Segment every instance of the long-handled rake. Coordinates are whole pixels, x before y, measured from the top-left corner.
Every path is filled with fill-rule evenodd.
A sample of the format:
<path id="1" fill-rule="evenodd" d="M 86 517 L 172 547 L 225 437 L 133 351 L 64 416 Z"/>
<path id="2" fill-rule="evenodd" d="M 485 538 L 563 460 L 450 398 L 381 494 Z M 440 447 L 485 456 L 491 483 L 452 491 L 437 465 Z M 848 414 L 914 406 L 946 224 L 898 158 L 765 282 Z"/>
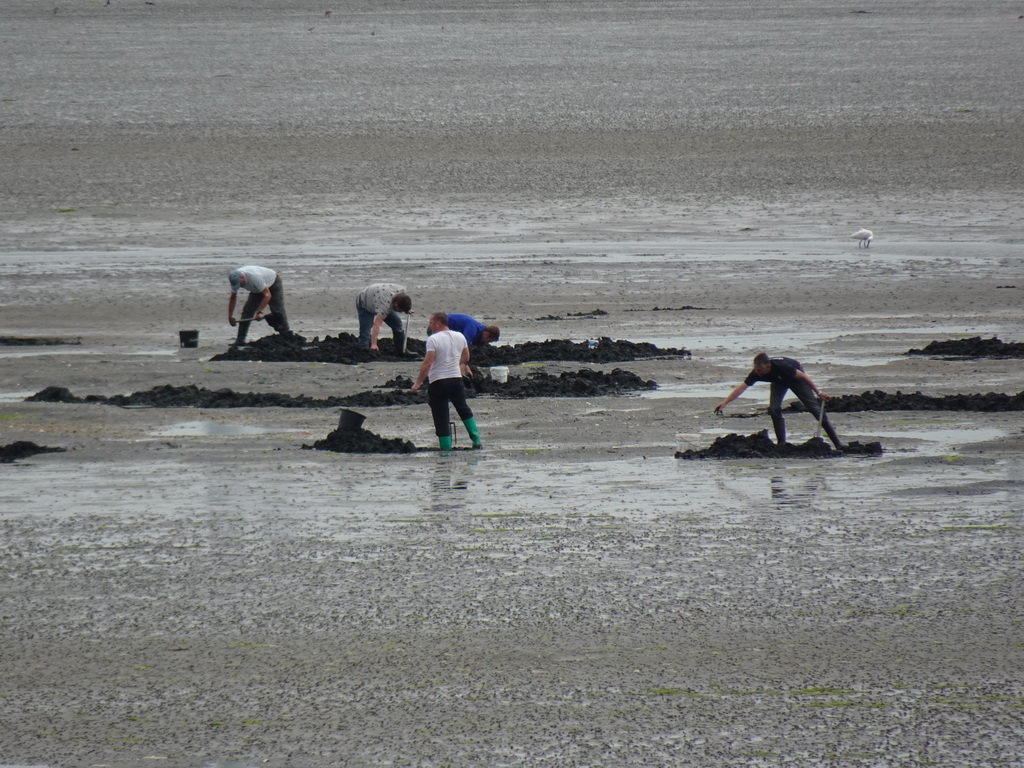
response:
<path id="1" fill-rule="evenodd" d="M 825 402 L 823 398 L 819 398 L 819 415 L 817 428 L 815 436 L 816 439 L 820 437 L 822 430 L 825 411 Z"/>

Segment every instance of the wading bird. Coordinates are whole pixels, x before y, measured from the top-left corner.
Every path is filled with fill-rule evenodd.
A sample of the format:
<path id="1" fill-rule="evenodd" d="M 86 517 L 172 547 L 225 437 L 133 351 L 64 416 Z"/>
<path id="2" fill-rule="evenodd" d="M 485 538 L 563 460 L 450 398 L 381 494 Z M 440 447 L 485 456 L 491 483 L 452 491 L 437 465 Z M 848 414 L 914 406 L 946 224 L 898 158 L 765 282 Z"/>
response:
<path id="1" fill-rule="evenodd" d="M 859 247 L 869 248 L 871 240 L 873 239 L 873 234 L 871 230 L 862 228 L 852 234 L 851 237 L 859 241 L 858 246 Z"/>

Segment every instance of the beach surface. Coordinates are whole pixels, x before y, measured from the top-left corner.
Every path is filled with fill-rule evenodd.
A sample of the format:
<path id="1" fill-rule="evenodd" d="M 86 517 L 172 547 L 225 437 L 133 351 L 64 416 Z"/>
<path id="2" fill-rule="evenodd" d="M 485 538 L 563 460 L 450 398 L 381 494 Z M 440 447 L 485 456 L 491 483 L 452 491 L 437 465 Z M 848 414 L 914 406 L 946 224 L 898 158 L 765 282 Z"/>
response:
<path id="1" fill-rule="evenodd" d="M 1020 7 L 1012 3 L 918 2 L 829 8 L 802 0 L 771 8 L 756 3 L 475 3 L 133 2 L 14 3 L 4 7 L 0 211 L 0 337 L 52 339 L 55 345 L 0 346 L 0 445 L 22 440 L 65 450 L 0 465 L 0 766 L 226 768 L 348 766 L 750 766 L 1019 765 L 1024 733 L 1022 562 L 1024 416 L 1019 412 L 866 412 L 832 415 L 842 439 L 882 443 L 882 456 L 802 460 L 680 461 L 675 452 L 767 428 L 767 385 L 754 386 L 718 417 L 712 410 L 748 373 L 755 352 L 796 357 L 825 392 L 1021 393 L 1022 360 L 907 355 L 933 340 L 974 336 L 1024 342 L 1024 113 Z M 372 281 L 400 282 L 414 298 L 411 335 L 423 339 L 430 311 L 461 311 L 502 327 L 502 342 L 621 339 L 689 350 L 693 356 L 599 366 L 554 360 L 512 367 L 512 376 L 619 367 L 658 382 L 658 389 L 625 397 L 471 399 L 485 449 L 370 456 L 303 449 L 338 427 L 338 408 L 165 409 L 24 401 L 49 385 L 103 397 L 170 385 L 325 397 L 358 393 L 417 372 L 418 361 L 348 365 L 212 361 L 235 337 L 226 321 L 227 271 L 247 263 L 273 267 L 284 277 L 291 327 L 308 339 L 356 331 L 355 294 Z M 429 449 L 436 443 L 427 407 L 366 408 L 366 429 Z M 810 415 L 787 414 L 790 441 L 803 442 L 817 431 Z M 179 330 L 198 330 L 198 348 L 179 347 Z M 850 237 L 861 226 L 876 233 L 869 250 Z"/>

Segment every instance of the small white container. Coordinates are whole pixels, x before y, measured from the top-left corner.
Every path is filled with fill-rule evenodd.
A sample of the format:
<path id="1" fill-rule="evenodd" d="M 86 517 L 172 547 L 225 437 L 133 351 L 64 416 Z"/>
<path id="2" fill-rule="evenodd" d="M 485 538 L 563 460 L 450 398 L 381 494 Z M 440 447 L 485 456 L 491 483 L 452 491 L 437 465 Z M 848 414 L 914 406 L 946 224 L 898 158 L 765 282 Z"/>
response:
<path id="1" fill-rule="evenodd" d="M 490 379 L 498 383 L 507 383 L 508 379 L 509 371 L 508 367 L 504 366 L 494 366 L 489 369 Z"/>

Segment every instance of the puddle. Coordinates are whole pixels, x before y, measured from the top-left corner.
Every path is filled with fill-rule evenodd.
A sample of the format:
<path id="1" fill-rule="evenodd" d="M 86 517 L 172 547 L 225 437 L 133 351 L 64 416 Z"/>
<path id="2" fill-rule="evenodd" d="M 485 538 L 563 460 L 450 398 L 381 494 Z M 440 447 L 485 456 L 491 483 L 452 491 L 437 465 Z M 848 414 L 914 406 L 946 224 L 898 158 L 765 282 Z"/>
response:
<path id="1" fill-rule="evenodd" d="M 0 402 L 21 402 L 35 394 L 35 391 L 23 391 L 19 392 L 0 392 Z M 1 764 L 0 768 L 4 768 Z"/>
<path id="2" fill-rule="evenodd" d="M 246 436 L 259 434 L 303 431 L 292 428 L 285 428 L 265 427 L 249 425 L 239 425 L 210 421 L 189 421 L 168 426 L 151 432 L 152 436 L 169 437 L 202 436 L 221 436 L 225 437 Z"/>
<path id="3" fill-rule="evenodd" d="M 915 429 L 913 425 L 907 425 L 907 429 L 873 432 L 873 437 L 881 439 L 884 448 L 887 439 L 924 441 L 930 445 L 916 449 L 916 452 L 925 452 L 931 454 L 939 454 L 953 451 L 973 443 L 993 441 L 1008 436 L 1006 429 L 968 427 L 960 426 L 943 429 Z"/>
<path id="4" fill-rule="evenodd" d="M 62 356 L 170 356 L 178 354 L 179 348 L 161 349 L 126 349 L 122 348 L 90 349 L 73 349 L 49 347 L 44 349 L 37 348 L 6 350 L 0 353 L 0 359 L 14 359 L 47 356 L 57 357 Z"/>

